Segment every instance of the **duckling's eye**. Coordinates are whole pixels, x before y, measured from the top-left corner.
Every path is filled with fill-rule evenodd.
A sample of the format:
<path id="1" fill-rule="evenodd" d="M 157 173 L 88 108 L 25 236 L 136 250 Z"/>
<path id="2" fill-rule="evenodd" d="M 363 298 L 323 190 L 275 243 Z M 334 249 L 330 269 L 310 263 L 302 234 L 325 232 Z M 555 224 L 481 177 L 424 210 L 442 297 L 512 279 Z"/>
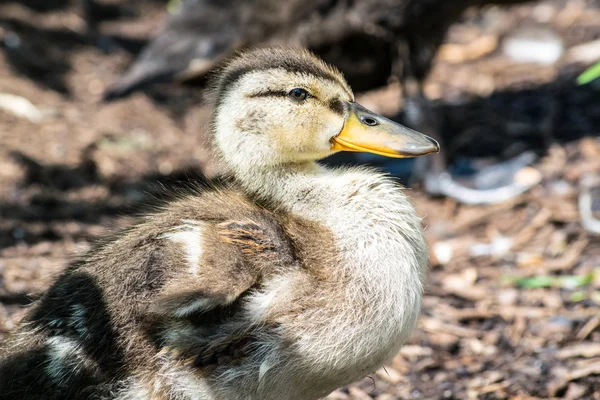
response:
<path id="1" fill-rule="evenodd" d="M 300 88 L 293 88 L 288 94 L 288 95 L 292 100 L 300 102 L 305 100 L 308 98 L 309 94 L 307 90 Z"/>

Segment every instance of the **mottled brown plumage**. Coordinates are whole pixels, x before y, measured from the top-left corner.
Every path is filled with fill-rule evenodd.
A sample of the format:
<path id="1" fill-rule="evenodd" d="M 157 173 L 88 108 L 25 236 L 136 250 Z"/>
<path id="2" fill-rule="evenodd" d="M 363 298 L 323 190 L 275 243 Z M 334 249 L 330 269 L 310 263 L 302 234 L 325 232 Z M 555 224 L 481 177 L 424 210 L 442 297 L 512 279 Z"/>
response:
<path id="1" fill-rule="evenodd" d="M 281 213 L 274 213 L 256 205 L 252 199 L 230 189 L 217 189 L 190 196 L 169 205 L 166 210 L 143 218 L 138 224 L 100 246 L 71 267 L 32 309 L 21 327 L 3 347 L 0 369 L 0 398 L 40 398 L 48 399 L 79 398 L 95 384 L 117 391 L 132 369 L 141 370 L 141 376 L 151 375 L 160 368 L 160 359 L 155 356 L 157 350 L 202 369 L 213 370 L 222 364 L 226 353 L 233 360 L 238 358 L 252 339 L 250 331 L 225 333 L 222 328 L 228 320 L 235 320 L 236 312 L 247 291 L 283 268 L 305 269 L 317 281 L 326 270 L 330 255 L 321 250 L 331 247 L 332 237 L 325 227 Z M 60 385 L 44 380 L 39 368 L 51 362 L 45 356 L 47 338 L 62 335 L 82 344 L 82 355 L 73 356 L 73 363 L 83 360 L 83 364 L 72 370 Z M 202 238 L 205 250 L 199 262 L 203 267 L 195 279 L 190 279 L 187 262 L 181 249 L 171 246 L 161 238 L 178 230 L 185 221 L 191 219 L 204 225 Z M 177 313 L 200 299 L 206 301 L 204 313 L 195 312 L 174 317 Z M 74 308 L 83 304 L 90 319 L 75 322 Z M 179 331 L 192 328 L 193 335 L 165 339 L 173 331 Z M 31 374 L 39 375 L 43 379 L 32 386 Z M 24 363 L 31 358 L 39 367 Z"/>

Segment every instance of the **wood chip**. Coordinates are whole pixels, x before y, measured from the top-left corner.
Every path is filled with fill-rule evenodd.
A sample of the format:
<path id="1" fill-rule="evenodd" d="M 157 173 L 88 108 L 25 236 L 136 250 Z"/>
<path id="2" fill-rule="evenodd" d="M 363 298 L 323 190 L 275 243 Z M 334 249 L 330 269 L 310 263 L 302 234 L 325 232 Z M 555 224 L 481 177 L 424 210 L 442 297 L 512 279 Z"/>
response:
<path id="1" fill-rule="evenodd" d="M 425 331 L 433 333 L 444 333 L 452 335 L 463 338 L 477 338 L 482 334 L 477 330 L 463 327 L 446 323 L 439 320 L 428 317 L 421 317 L 421 328 Z"/>
<path id="2" fill-rule="evenodd" d="M 583 340 L 587 338 L 594 330 L 600 326 L 600 316 L 593 316 L 593 317 L 589 319 L 579 331 L 576 336 L 578 340 Z"/>
<path id="3" fill-rule="evenodd" d="M 427 356 L 431 356 L 433 351 L 430 347 L 426 347 L 415 345 L 406 345 L 401 348 L 400 353 L 401 355 L 412 358 L 419 357 Z"/>
<path id="4" fill-rule="evenodd" d="M 392 384 L 397 384 L 401 382 L 407 383 L 408 381 L 402 374 L 393 368 L 389 366 L 379 369 L 375 374 L 383 380 Z"/>
<path id="5" fill-rule="evenodd" d="M 559 350 L 556 354 L 557 358 L 562 359 L 566 359 L 574 357 L 584 357 L 589 358 L 593 357 L 600 356 L 600 343 L 583 342 L 579 344 L 563 348 Z"/>
<path id="6" fill-rule="evenodd" d="M 554 396 L 561 390 L 570 382 L 586 377 L 590 375 L 600 375 L 600 359 L 598 361 L 580 368 L 575 369 L 571 371 L 567 371 L 565 368 L 560 369 L 559 377 L 554 381 L 550 383 L 548 390 L 552 397 Z"/>
<path id="7" fill-rule="evenodd" d="M 588 244 L 589 242 L 586 237 L 580 236 L 575 242 L 570 244 L 568 248 L 560 258 L 547 261 L 543 266 L 543 269 L 547 271 L 561 271 L 568 270 L 572 268 L 579 262 L 581 254 Z"/>

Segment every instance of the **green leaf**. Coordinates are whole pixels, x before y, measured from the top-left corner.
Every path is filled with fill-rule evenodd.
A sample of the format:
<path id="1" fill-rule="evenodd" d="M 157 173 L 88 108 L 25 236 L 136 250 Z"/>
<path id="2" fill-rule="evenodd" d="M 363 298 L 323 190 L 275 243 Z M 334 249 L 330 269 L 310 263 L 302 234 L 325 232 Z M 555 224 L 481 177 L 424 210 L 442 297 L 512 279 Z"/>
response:
<path id="1" fill-rule="evenodd" d="M 582 275 L 554 276 L 544 275 L 545 276 L 522 277 L 506 277 L 504 281 L 513 285 L 527 289 L 544 288 L 554 287 L 568 289 L 573 289 L 590 284 L 594 281 L 596 274 L 595 270 L 586 274 Z"/>
<path id="2" fill-rule="evenodd" d="M 577 81 L 579 85 L 587 84 L 600 77 L 600 61 L 594 65 L 589 68 L 580 75 L 578 76 Z"/>
<path id="3" fill-rule="evenodd" d="M 537 288 L 544 288 L 553 286 L 556 278 L 549 276 L 535 276 L 533 277 L 516 278 L 513 282 L 514 285 L 521 287 L 530 289 Z"/>
<path id="4" fill-rule="evenodd" d="M 587 299 L 588 297 L 586 292 L 584 291 L 576 291 L 571 294 L 570 299 L 571 301 L 576 302 L 582 301 Z"/>
<path id="5" fill-rule="evenodd" d="M 178 14 L 181 9 L 182 4 L 182 0 L 169 0 L 167 4 L 167 11 L 171 14 Z"/>
<path id="6" fill-rule="evenodd" d="M 560 286 L 567 289 L 571 289 L 589 284 L 594 280 L 595 274 L 594 272 L 590 272 L 584 275 L 572 276 L 566 276 L 558 278 L 560 281 Z"/>

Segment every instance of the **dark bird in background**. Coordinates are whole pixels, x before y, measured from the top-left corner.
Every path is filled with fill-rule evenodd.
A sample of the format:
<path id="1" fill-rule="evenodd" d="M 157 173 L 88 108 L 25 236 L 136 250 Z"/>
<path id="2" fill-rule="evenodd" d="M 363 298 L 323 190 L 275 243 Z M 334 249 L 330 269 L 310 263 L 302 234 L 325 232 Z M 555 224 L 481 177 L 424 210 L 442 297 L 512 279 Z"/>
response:
<path id="1" fill-rule="evenodd" d="M 525 0 L 369 0 L 362 1 L 342 0 L 244 0 L 181 0 L 178 10 L 167 17 L 162 32 L 149 43 L 119 81 L 106 92 L 105 100 L 114 100 L 159 82 L 195 80 L 201 78 L 221 60 L 230 56 L 237 50 L 252 46 L 277 43 L 295 44 L 309 48 L 328 62 L 340 68 L 351 85 L 359 92 L 385 85 L 393 75 L 399 79 L 405 94 L 405 115 L 407 123 L 437 139 L 441 139 L 439 118 L 423 94 L 422 85 L 431 68 L 434 57 L 450 25 L 456 21 L 468 7 L 492 4 L 508 5 L 529 1 Z M 466 202 L 494 203 L 519 194 L 531 186 L 518 183 L 513 179 L 515 172 L 532 161 L 530 154 L 499 164 L 474 176 L 475 190 L 454 180 L 446 170 L 449 155 L 442 153 L 415 169 L 412 179 L 423 180 L 428 193 L 447 195 Z M 498 187 L 478 187 L 477 183 L 492 176 Z"/>

